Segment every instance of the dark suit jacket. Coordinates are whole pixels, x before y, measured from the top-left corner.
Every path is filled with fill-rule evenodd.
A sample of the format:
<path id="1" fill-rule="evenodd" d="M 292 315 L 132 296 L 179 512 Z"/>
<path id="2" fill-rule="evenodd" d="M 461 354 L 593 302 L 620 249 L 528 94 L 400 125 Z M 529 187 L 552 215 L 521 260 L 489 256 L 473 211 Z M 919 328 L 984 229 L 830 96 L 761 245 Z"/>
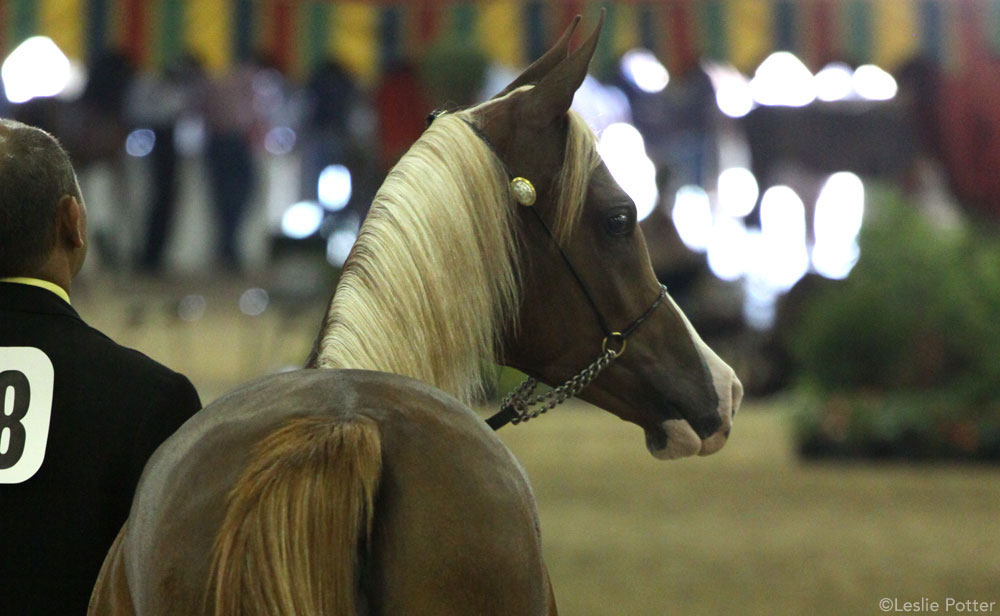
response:
<path id="1" fill-rule="evenodd" d="M 85 614 L 90 594 L 107 551 L 128 514 L 133 493 L 145 463 L 156 447 L 202 406 L 197 393 L 188 379 L 134 350 L 120 346 L 82 320 L 73 308 L 48 290 L 20 284 L 0 283 L 0 359 L 13 357 L 12 347 L 35 347 L 50 357 L 54 375 L 51 417 L 43 462 L 35 475 L 18 484 L 0 484 L 0 614 L 7 616 Z M 6 408 L 12 408 L 11 387 L 1 387 L 0 397 L 7 397 Z M 10 428 L 14 413 L 0 418 Z M 0 439 L 0 456 L 5 452 L 4 441 Z M 9 436 L 6 453 L 10 454 Z"/>

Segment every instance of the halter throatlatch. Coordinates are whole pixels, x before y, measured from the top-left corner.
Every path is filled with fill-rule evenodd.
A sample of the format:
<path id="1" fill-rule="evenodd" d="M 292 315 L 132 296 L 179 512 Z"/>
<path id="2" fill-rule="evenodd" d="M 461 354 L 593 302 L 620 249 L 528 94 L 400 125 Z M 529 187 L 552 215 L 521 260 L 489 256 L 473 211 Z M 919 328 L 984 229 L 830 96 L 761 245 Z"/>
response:
<path id="1" fill-rule="evenodd" d="M 530 180 L 512 174 L 487 136 L 474 124 L 464 117 L 462 119 L 469 127 L 492 151 L 507 175 L 512 197 L 516 202 L 530 209 L 561 256 L 593 310 L 605 335 L 602 342 L 601 352 L 592 363 L 558 387 L 540 394 L 534 393 L 539 381 L 529 377 L 505 397 L 498 412 L 486 420 L 491 429 L 497 430 L 508 423 L 517 424 L 528 421 L 543 414 L 581 392 L 586 387 L 608 366 L 625 352 L 628 339 L 662 302 L 667 293 L 667 287 L 661 284 L 659 295 L 647 310 L 622 331 L 613 330 L 608 324 L 591 293 L 566 253 L 556 240 L 552 230 L 533 206 L 537 197 L 536 190 Z M 427 118 L 427 126 L 446 112 L 436 109 Z"/>

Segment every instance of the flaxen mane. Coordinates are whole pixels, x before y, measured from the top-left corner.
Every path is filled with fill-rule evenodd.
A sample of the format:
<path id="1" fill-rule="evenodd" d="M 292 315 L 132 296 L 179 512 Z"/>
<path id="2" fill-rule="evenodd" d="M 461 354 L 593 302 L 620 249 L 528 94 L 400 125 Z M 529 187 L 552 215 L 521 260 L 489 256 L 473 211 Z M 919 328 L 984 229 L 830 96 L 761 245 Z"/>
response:
<path id="1" fill-rule="evenodd" d="M 504 167 L 490 148 L 466 123 L 475 117 L 474 109 L 439 117 L 394 168 L 377 195 L 340 280 L 309 366 L 379 370 L 420 379 L 469 403 L 481 389 L 483 363 L 496 360 L 501 336 L 514 322 L 520 299 L 513 204 Z M 361 415 L 348 420 L 319 416 L 292 419 L 257 444 L 249 463 L 228 494 L 225 515 L 214 546 L 206 604 L 213 603 L 215 616 L 291 616 L 295 614 L 350 614 L 362 598 L 355 593 L 358 547 L 368 545 L 381 473 L 382 443 L 378 424 Z M 598 162 L 592 133 L 578 116 L 570 113 L 565 162 L 555 182 L 558 200 L 552 225 L 557 238 L 566 238 L 579 216 L 591 172 Z M 318 545 L 337 547 L 322 554 L 309 548 Z"/>
<path id="2" fill-rule="evenodd" d="M 482 391 L 483 365 L 497 363 L 501 334 L 514 323 L 519 301 L 518 266 L 515 256 L 514 210 L 504 166 L 464 120 L 475 122 L 476 108 L 438 118 L 393 169 L 379 191 L 361 233 L 343 271 L 311 364 L 315 367 L 371 369 L 413 377 L 443 390 L 468 403 Z M 599 162 L 593 134 L 580 117 L 570 112 L 564 165 L 555 183 L 559 196 L 552 224 L 557 238 L 568 238 L 582 208 L 590 175 Z"/>

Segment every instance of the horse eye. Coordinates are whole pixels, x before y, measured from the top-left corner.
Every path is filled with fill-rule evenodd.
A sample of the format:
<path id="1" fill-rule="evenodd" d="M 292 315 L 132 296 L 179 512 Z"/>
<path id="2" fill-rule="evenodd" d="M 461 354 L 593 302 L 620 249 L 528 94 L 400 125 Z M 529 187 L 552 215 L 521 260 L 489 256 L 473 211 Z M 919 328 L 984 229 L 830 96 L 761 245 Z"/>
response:
<path id="1" fill-rule="evenodd" d="M 615 212 L 606 218 L 605 223 L 605 227 L 608 233 L 612 235 L 622 235 L 628 232 L 631 227 L 630 222 L 630 218 L 625 212 Z"/>

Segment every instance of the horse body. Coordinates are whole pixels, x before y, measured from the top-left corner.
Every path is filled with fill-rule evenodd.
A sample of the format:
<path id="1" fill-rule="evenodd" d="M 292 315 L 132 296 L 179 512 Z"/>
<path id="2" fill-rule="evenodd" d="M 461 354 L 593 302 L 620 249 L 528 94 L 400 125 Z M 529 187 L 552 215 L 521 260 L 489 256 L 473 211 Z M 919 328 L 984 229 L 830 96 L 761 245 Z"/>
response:
<path id="1" fill-rule="evenodd" d="M 551 385 L 588 378 L 582 397 L 645 429 L 647 448 L 659 459 L 712 454 L 725 444 L 742 389 L 732 370 L 705 346 L 653 275 L 633 204 L 597 156 L 593 133 L 568 109 L 595 50 L 600 26 L 573 55 L 567 50 L 577 19 L 556 45 L 495 98 L 471 109 L 440 115 L 395 167 L 380 190 L 340 278 L 306 370 L 263 378 L 209 405 L 162 445 L 144 471 L 129 519 L 106 560 L 91 603 L 90 614 L 348 615 L 555 614 L 555 603 L 542 558 L 535 505 L 527 479 L 514 457 L 468 406 L 482 388 L 484 364 L 507 363 Z"/>
<path id="2" fill-rule="evenodd" d="M 357 542 L 363 587 L 356 600 L 361 614 L 548 614 L 548 594 L 533 498 L 522 468 L 495 435 L 465 404 L 424 383 L 392 374 L 350 370 L 304 370 L 262 378 L 214 402 L 185 425 L 156 454 L 147 466 L 129 520 L 106 563 L 91 610 L 100 613 L 157 615 L 214 613 L 215 598 L 205 587 L 213 575 L 211 554 L 227 513 L 227 498 L 252 460 L 257 445 L 284 426 L 305 419 L 342 426 L 361 418 L 370 420 L 379 441 L 378 507 L 371 511 L 373 534 Z M 318 486 L 315 499 L 334 498 L 339 485 Z M 355 582 L 353 562 L 334 563 Z M 335 516 L 326 521 L 331 527 L 350 526 Z"/>

